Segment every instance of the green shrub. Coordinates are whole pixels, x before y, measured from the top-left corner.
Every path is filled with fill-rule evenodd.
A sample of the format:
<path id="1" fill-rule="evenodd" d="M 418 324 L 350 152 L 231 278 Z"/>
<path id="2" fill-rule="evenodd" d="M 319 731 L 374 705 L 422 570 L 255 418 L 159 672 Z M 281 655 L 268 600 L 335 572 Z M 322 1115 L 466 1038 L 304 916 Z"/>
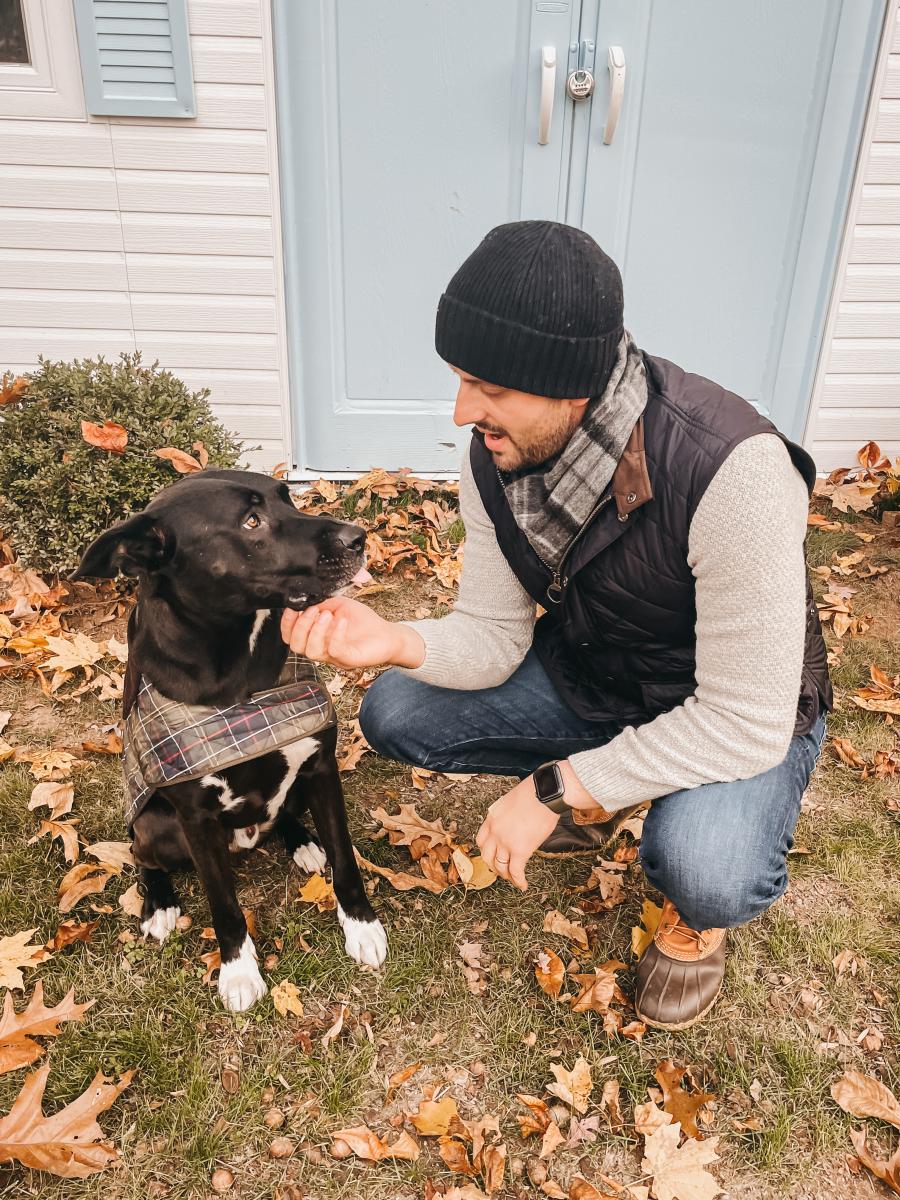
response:
<path id="1" fill-rule="evenodd" d="M 194 442 L 203 442 L 211 466 L 235 467 L 239 460 L 242 445 L 213 417 L 207 402 L 208 390 L 193 392 L 168 371 L 141 365 L 140 354 L 122 355 L 118 363 L 84 359 L 69 363 L 42 360 L 39 368 L 26 377 L 29 386 L 21 399 L 0 408 L 0 527 L 9 535 L 23 564 L 49 573 L 73 570 L 86 544 L 106 528 L 145 506 L 155 493 L 178 478 L 171 464 L 152 455 L 153 450 L 170 446 L 191 453 Z M 126 428 L 128 439 L 124 453 L 110 452 L 88 444 L 82 436 L 82 419 L 102 426 L 108 419 Z"/>

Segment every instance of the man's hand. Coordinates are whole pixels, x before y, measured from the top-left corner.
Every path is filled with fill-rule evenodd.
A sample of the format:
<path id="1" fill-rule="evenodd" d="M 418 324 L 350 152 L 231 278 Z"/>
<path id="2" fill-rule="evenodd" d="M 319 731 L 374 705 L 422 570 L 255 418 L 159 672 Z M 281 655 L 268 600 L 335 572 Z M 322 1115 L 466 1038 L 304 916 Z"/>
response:
<path id="1" fill-rule="evenodd" d="M 476 837 L 476 841 L 486 862 L 494 871 L 520 890 L 527 890 L 528 885 L 525 875 L 525 866 L 534 852 L 555 828 L 559 818 L 537 799 L 532 778 L 528 777 L 491 805 Z"/>
<path id="2" fill-rule="evenodd" d="M 422 664 L 425 656 L 425 646 L 421 636 L 408 626 L 385 620 L 365 605 L 347 597 L 334 597 L 300 612 L 285 608 L 281 624 L 282 637 L 294 652 L 314 660 L 347 669 L 392 665 L 414 668 Z"/>

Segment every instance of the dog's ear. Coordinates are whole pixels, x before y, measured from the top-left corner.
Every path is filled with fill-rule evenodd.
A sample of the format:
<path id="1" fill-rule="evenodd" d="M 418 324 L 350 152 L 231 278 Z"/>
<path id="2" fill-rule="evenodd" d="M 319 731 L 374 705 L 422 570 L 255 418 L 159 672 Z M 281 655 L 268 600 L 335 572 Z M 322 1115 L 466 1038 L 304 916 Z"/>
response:
<path id="1" fill-rule="evenodd" d="M 171 560 L 174 550 L 174 537 L 159 521 L 149 514 L 141 513 L 113 527 L 101 535 L 87 548 L 77 569 L 69 577 L 70 581 L 93 577 L 114 578 L 119 571 L 130 576 L 157 571 Z"/>

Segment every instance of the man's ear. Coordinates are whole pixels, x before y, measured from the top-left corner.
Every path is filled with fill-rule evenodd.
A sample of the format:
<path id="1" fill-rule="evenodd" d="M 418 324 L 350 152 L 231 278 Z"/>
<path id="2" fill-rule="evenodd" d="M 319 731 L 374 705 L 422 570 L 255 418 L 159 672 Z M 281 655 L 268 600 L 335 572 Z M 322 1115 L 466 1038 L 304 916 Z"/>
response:
<path id="1" fill-rule="evenodd" d="M 173 557 L 175 543 L 173 535 L 151 515 L 141 513 L 113 527 L 101 535 L 87 548 L 77 569 L 69 576 L 70 580 L 94 577 L 114 578 L 119 571 L 130 576 L 157 571 Z"/>

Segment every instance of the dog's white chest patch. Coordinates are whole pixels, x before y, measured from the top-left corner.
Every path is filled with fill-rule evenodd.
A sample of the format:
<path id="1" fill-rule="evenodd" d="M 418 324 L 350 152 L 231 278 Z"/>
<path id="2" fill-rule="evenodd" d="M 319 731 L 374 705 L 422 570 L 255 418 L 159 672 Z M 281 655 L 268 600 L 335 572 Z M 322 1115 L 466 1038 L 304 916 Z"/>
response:
<path id="1" fill-rule="evenodd" d="M 257 843 L 260 836 L 270 828 L 284 802 L 301 766 L 318 751 L 320 744 L 316 738 L 308 737 L 294 742 L 278 751 L 286 761 L 287 770 L 276 791 L 265 802 L 267 819 L 255 827 L 255 835 L 249 834 L 234 837 L 235 848 L 249 848 Z M 223 811 L 231 811 L 245 803 L 245 797 L 234 793 L 224 776 L 209 773 L 199 780 L 203 786 L 214 787 L 219 790 L 218 802 Z"/>
<path id="2" fill-rule="evenodd" d="M 296 777 L 301 766 L 318 751 L 320 744 L 317 739 L 310 737 L 299 740 L 282 749 L 281 753 L 287 762 L 287 770 L 284 778 L 276 793 L 266 803 L 267 812 L 269 821 L 274 820 L 286 798 L 288 792 Z"/>
<path id="3" fill-rule="evenodd" d="M 258 639 L 263 626 L 271 613 L 271 609 L 261 609 L 256 611 L 254 620 L 249 637 L 249 646 L 250 654 L 253 654 Z"/>

